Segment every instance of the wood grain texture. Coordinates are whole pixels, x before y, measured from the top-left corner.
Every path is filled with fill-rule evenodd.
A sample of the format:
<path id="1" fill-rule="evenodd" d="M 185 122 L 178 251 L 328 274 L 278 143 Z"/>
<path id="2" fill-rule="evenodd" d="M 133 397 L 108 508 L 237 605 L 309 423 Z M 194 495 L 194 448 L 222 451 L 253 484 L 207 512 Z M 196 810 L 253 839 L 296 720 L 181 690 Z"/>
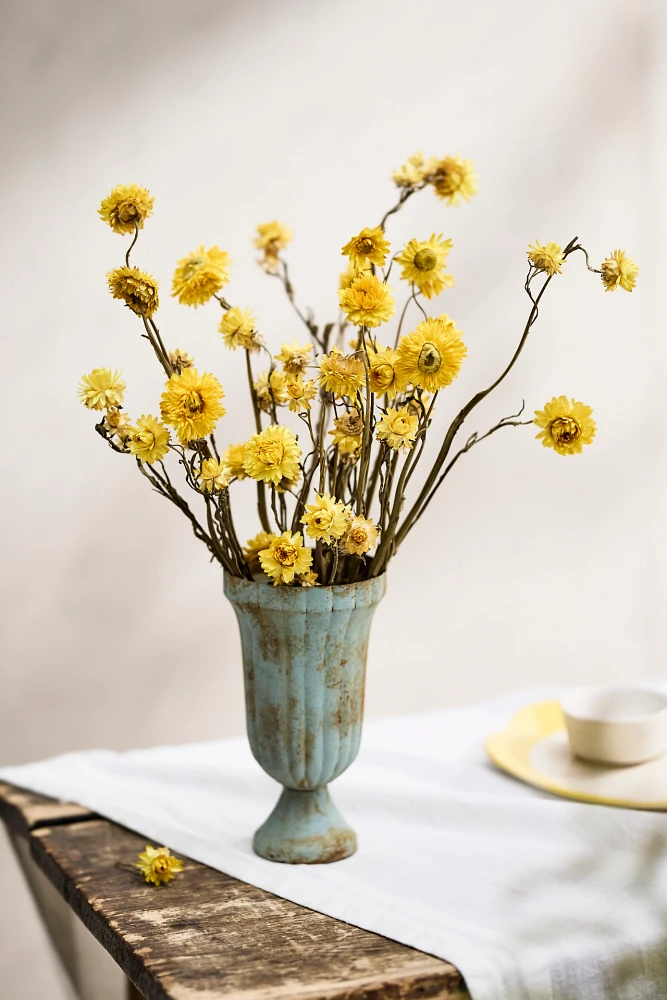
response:
<path id="1" fill-rule="evenodd" d="M 156 887 L 145 884 L 139 875 L 118 866 L 117 862 L 133 863 L 146 840 L 105 820 L 90 820 L 36 829 L 31 836 L 33 857 L 70 905 L 148 1000 L 406 1000 L 469 997 L 458 971 L 446 962 L 289 902 L 185 858 L 186 871 L 167 886 Z"/>
<path id="2" fill-rule="evenodd" d="M 16 832 L 23 836 L 27 836 L 33 830 L 41 826 L 51 826 L 96 818 L 95 814 L 83 807 L 75 804 L 61 802 L 0 781 L 0 819 Z"/>

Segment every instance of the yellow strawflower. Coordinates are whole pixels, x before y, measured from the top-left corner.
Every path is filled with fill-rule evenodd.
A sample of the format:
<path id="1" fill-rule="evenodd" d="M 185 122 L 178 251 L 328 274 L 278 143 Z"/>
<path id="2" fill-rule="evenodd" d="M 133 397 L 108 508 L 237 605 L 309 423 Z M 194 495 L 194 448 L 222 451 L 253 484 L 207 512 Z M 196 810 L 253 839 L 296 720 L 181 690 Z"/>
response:
<path id="1" fill-rule="evenodd" d="M 398 356 L 397 352 L 391 348 L 380 348 L 376 350 L 368 350 L 368 356 L 370 390 L 377 395 L 387 394 L 388 400 L 394 399 L 398 391 L 402 391 L 402 387 L 397 381 L 395 367 Z"/>
<path id="2" fill-rule="evenodd" d="M 293 375 L 304 374 L 311 360 L 310 356 L 313 349 L 312 344 L 309 343 L 301 345 L 295 338 L 291 345 L 286 343 L 282 343 L 280 353 L 275 356 L 275 360 L 282 364 L 284 371 Z"/>
<path id="3" fill-rule="evenodd" d="M 154 417 L 150 414 L 146 416 L 142 415 L 137 421 L 135 425 L 129 428 L 128 444 L 130 453 L 134 455 L 142 461 L 151 464 L 164 458 L 168 451 L 169 439 L 169 430 Z"/>
<path id="4" fill-rule="evenodd" d="M 534 424 L 541 429 L 536 436 L 536 440 L 541 440 L 544 447 L 552 448 L 561 455 L 580 454 L 584 444 L 590 444 L 595 436 L 596 425 L 592 417 L 592 408 L 582 403 L 561 395 L 546 403 L 542 411 L 535 411 Z"/>
<path id="5" fill-rule="evenodd" d="M 296 575 L 304 574 L 309 570 L 312 564 L 312 552 L 303 546 L 302 534 L 285 531 L 279 536 L 273 538 L 266 549 L 259 552 L 260 567 L 273 582 L 274 586 L 292 583 Z"/>
<path id="6" fill-rule="evenodd" d="M 301 468 L 297 467 L 291 475 L 283 477 L 275 487 L 278 493 L 284 493 L 288 491 L 292 491 L 301 479 Z"/>
<path id="7" fill-rule="evenodd" d="M 630 293 L 635 286 L 639 270 L 639 266 L 634 261 L 627 257 L 623 250 L 618 249 L 612 252 L 601 265 L 601 278 L 606 291 L 615 291 L 618 286 Z"/>
<path id="8" fill-rule="evenodd" d="M 432 234 L 427 241 L 410 240 L 401 253 L 394 259 L 402 265 L 402 278 L 417 285 L 427 299 L 440 294 L 444 288 L 454 284 L 454 278 L 445 272 L 447 257 L 453 246 L 452 239 L 443 240 L 442 235 Z"/>
<path id="9" fill-rule="evenodd" d="M 117 436 L 121 444 L 125 444 L 130 432 L 130 417 L 122 410 L 113 408 L 108 408 L 104 418 L 103 425 L 106 431 L 112 436 Z"/>
<path id="10" fill-rule="evenodd" d="M 107 223 L 118 234 L 134 233 L 135 227 L 142 229 L 145 220 L 152 212 L 154 200 L 149 191 L 145 188 L 133 184 L 131 185 L 117 185 L 101 203 L 98 213 L 103 221 Z"/>
<path id="11" fill-rule="evenodd" d="M 350 263 L 348 265 L 345 271 L 340 273 L 339 284 L 339 291 L 349 288 L 352 283 L 363 271 L 357 268 Z"/>
<path id="12" fill-rule="evenodd" d="M 426 159 L 420 151 L 414 155 L 403 165 L 393 173 L 392 179 L 397 186 L 407 188 L 411 188 L 416 187 L 423 183 L 427 177 L 435 172 L 438 164 L 437 158 L 430 158 Z"/>
<path id="13" fill-rule="evenodd" d="M 299 461 L 302 453 L 294 433 L 290 428 L 278 425 L 271 425 L 261 432 L 252 436 L 246 444 L 246 450 L 244 460 L 244 468 L 247 475 L 256 480 L 277 485 L 283 480 L 294 481 L 300 474 Z"/>
<path id="14" fill-rule="evenodd" d="M 550 275 L 554 275 L 558 273 L 562 273 L 561 266 L 565 259 L 561 246 L 554 242 L 550 242 L 542 246 L 537 239 L 534 245 L 530 245 L 527 254 L 528 259 L 531 265 L 538 270 L 543 271 Z"/>
<path id="15" fill-rule="evenodd" d="M 139 860 L 136 866 L 141 872 L 146 882 L 158 886 L 162 883 L 166 883 L 172 880 L 175 874 L 184 871 L 183 862 L 171 854 L 167 847 L 155 848 L 146 844 L 146 850 L 139 855 Z"/>
<path id="16" fill-rule="evenodd" d="M 79 396 L 86 407 L 96 410 L 101 410 L 113 407 L 119 407 L 122 403 L 126 384 L 122 379 L 120 371 L 107 368 L 97 368 L 82 377 L 78 390 Z"/>
<path id="17" fill-rule="evenodd" d="M 275 220 L 267 223 L 261 224 L 257 227 L 257 236 L 254 242 L 256 247 L 264 252 L 264 256 L 259 262 L 268 273 L 275 274 L 278 270 L 280 254 L 292 240 L 292 234 L 288 227 Z"/>
<path id="18" fill-rule="evenodd" d="M 409 450 L 413 445 L 418 426 L 418 416 L 410 411 L 406 405 L 399 409 L 389 408 L 376 425 L 377 436 L 378 440 L 383 441 L 391 448 L 395 450 Z"/>
<path id="19" fill-rule="evenodd" d="M 376 545 L 379 537 L 379 531 L 375 524 L 361 515 L 352 516 L 343 539 L 343 546 L 348 553 L 355 555 L 363 555 Z"/>
<path id="20" fill-rule="evenodd" d="M 224 392 L 218 380 L 210 373 L 199 374 L 196 368 L 187 368 L 182 373 L 173 375 L 168 381 L 161 399 L 161 413 L 164 421 L 175 429 L 182 444 L 186 444 L 191 440 L 203 438 L 213 431 L 218 421 L 226 411 L 221 401 L 224 397 Z"/>
<path id="21" fill-rule="evenodd" d="M 348 288 L 339 290 L 339 299 L 341 308 L 347 315 L 347 320 L 354 325 L 361 326 L 376 327 L 390 319 L 396 309 L 391 288 L 376 276 L 369 273 L 363 273 L 354 279 Z"/>
<path id="22" fill-rule="evenodd" d="M 379 226 L 372 228 L 366 227 L 356 236 L 351 239 L 342 249 L 342 255 L 349 256 L 351 266 L 361 269 L 372 264 L 383 267 L 390 245 L 385 238 L 383 229 Z"/>
<path id="23" fill-rule="evenodd" d="M 335 346 L 329 354 L 323 355 L 320 361 L 320 385 L 324 391 L 333 393 L 337 396 L 348 396 L 352 398 L 365 386 L 365 369 L 361 357 L 355 355 L 345 356 Z"/>
<path id="24" fill-rule="evenodd" d="M 246 474 L 243 466 L 245 455 L 245 442 L 238 444 L 231 444 L 223 454 L 223 460 L 226 472 L 229 474 L 230 478 L 235 478 L 240 481 L 244 479 Z"/>
<path id="25" fill-rule="evenodd" d="M 308 572 L 300 574 L 298 578 L 300 585 L 307 588 L 321 585 L 318 581 L 318 574 L 310 569 Z"/>
<path id="26" fill-rule="evenodd" d="M 205 493 L 211 493 L 226 489 L 229 485 L 231 478 L 226 468 L 224 463 L 214 458 L 203 460 L 200 472 L 200 478 L 199 489 Z"/>
<path id="27" fill-rule="evenodd" d="M 450 205 L 458 205 L 461 199 L 468 201 L 477 193 L 477 179 L 472 161 L 463 159 L 459 157 L 447 157 L 436 162 L 431 170 L 432 182 L 436 194 Z"/>
<path id="28" fill-rule="evenodd" d="M 360 411 L 356 408 L 352 408 L 349 412 L 345 413 L 339 418 L 334 418 L 334 429 L 328 432 L 333 438 L 333 443 L 340 455 L 354 455 L 361 448 L 364 424 Z"/>
<path id="29" fill-rule="evenodd" d="M 259 249 L 277 254 L 282 250 L 286 248 L 293 238 L 291 230 L 285 225 L 275 220 L 267 223 L 261 224 L 257 226 L 257 236 L 253 244 Z"/>
<path id="30" fill-rule="evenodd" d="M 286 389 L 290 398 L 289 405 L 290 411 L 298 413 L 310 411 L 311 407 L 311 402 L 315 397 L 317 393 L 317 386 L 315 381 L 309 380 L 304 382 L 302 374 L 287 377 L 286 384 Z"/>
<path id="31" fill-rule="evenodd" d="M 316 494 L 316 504 L 305 504 L 305 513 L 300 520 L 306 527 L 306 533 L 309 537 L 331 545 L 332 540 L 341 538 L 346 530 L 350 516 L 350 509 L 341 501 L 336 500 L 328 494 Z"/>
<path id="32" fill-rule="evenodd" d="M 289 401 L 286 380 L 284 373 L 277 369 L 273 369 L 269 375 L 268 371 L 262 372 L 252 384 L 255 391 L 258 404 L 264 412 L 270 413 L 273 405 L 279 406 L 284 405 Z"/>
<path id="33" fill-rule="evenodd" d="M 450 384 L 458 375 L 467 350 L 461 339 L 461 333 L 453 321 L 444 314 L 437 318 L 429 318 L 421 322 L 413 332 L 400 339 L 397 352 L 398 356 L 395 366 L 396 375 L 401 384 L 411 384 L 424 389 L 429 392 L 434 392 Z"/>
<path id="34" fill-rule="evenodd" d="M 152 316 L 159 306 L 158 283 L 152 276 L 136 267 L 129 267 L 124 265 L 110 271 L 107 275 L 108 287 L 113 297 L 123 301 L 136 315 Z"/>
<path id="35" fill-rule="evenodd" d="M 236 307 L 232 307 L 224 312 L 218 328 L 223 337 L 224 345 L 233 351 L 240 347 L 254 351 L 259 350 L 259 341 L 255 335 L 256 320 L 252 311 Z"/>
<path id="36" fill-rule="evenodd" d="M 172 296 L 177 298 L 180 304 L 197 307 L 209 301 L 213 295 L 220 291 L 229 280 L 229 268 L 232 262 L 228 254 L 216 245 L 207 249 L 202 245 L 195 251 L 178 261 L 172 283 Z"/>
<path id="37" fill-rule="evenodd" d="M 168 357 L 174 371 L 178 374 L 185 368 L 189 368 L 194 366 L 194 357 L 185 351 L 181 350 L 180 348 L 176 348 L 173 350 L 169 351 Z"/>
<path id="38" fill-rule="evenodd" d="M 243 550 L 244 559 L 252 573 L 261 572 L 261 567 L 259 559 L 259 553 L 268 548 L 277 536 L 273 533 L 262 531 L 247 542 Z"/>

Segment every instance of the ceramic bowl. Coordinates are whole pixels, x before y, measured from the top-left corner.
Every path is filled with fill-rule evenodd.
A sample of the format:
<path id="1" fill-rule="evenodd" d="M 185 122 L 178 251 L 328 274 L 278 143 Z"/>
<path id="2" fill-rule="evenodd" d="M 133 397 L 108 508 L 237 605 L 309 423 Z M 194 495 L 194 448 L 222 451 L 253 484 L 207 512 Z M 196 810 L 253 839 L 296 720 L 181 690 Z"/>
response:
<path id="1" fill-rule="evenodd" d="M 620 766 L 638 764 L 659 757 L 667 752 L 667 696 L 649 688 L 619 686 L 582 688 L 566 696 L 561 703 L 571 750 L 578 757 L 599 763 Z"/>

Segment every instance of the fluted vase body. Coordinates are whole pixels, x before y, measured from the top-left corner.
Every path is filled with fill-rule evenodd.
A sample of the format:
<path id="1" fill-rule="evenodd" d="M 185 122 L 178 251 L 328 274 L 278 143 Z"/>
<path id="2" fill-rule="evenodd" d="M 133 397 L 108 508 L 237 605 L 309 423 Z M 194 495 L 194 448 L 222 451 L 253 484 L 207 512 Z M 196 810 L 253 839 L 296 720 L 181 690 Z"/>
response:
<path id="1" fill-rule="evenodd" d="M 366 657 L 372 615 L 385 590 L 385 576 L 354 584 L 329 587 L 276 587 L 225 575 L 225 593 L 234 607 L 241 631 L 248 735 L 253 754 L 265 771 L 283 785 L 284 790 L 273 812 L 255 835 L 254 850 L 263 857 L 291 863 L 314 863 L 337 860 L 350 855 L 356 848 L 356 837 L 331 800 L 327 786 L 351 764 L 358 753 L 363 717 Z"/>

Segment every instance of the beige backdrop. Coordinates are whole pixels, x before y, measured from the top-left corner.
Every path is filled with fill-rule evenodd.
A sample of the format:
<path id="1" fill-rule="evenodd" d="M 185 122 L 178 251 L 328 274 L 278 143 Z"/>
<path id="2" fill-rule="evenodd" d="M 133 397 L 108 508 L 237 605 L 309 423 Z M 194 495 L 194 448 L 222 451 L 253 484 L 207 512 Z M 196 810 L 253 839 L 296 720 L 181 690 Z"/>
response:
<path id="1" fill-rule="evenodd" d="M 14 763 L 75 748 L 133 746 L 211 738 L 244 730 L 239 645 L 231 609 L 222 599 L 220 575 L 176 511 L 152 493 L 131 462 L 104 447 L 75 393 L 79 376 L 98 364 L 122 367 L 130 413 L 157 412 L 161 375 L 133 316 L 107 295 L 104 272 L 120 263 L 127 243 L 96 218 L 98 202 L 116 183 L 144 183 L 156 196 L 155 214 L 142 234 L 134 259 L 164 282 L 160 322 L 167 344 L 186 348 L 224 381 L 229 412 L 217 435 L 226 445 L 251 431 L 241 357 L 226 352 L 216 331 L 217 307 L 186 311 L 167 296 L 174 261 L 201 243 L 220 243 L 236 260 L 228 296 L 255 311 L 271 344 L 303 334 L 276 284 L 256 267 L 251 240 L 256 223 L 277 216 L 296 234 L 289 255 L 298 296 L 322 317 L 335 317 L 339 248 L 355 230 L 376 221 L 393 201 L 390 171 L 414 151 L 471 156 L 479 169 L 479 196 L 469 205 L 450 210 L 426 191 L 389 225 L 392 242 L 441 231 L 456 242 L 450 261 L 458 285 L 439 300 L 464 331 L 470 354 L 461 377 L 438 405 L 437 427 L 498 373 L 513 350 L 526 316 L 525 247 L 536 238 L 564 243 L 577 233 L 598 263 L 612 248 L 625 247 L 643 266 L 636 293 L 607 295 L 579 256 L 553 284 L 524 357 L 503 388 L 476 411 L 469 430 L 483 430 L 525 401 L 530 412 L 554 394 L 574 395 L 594 406 L 599 436 L 583 457 L 563 459 L 536 444 L 531 429 L 504 431 L 466 456 L 391 568 L 388 594 L 376 617 L 369 667 L 368 714 L 412 711 L 481 698 L 519 685 L 636 677 L 664 672 L 664 325 L 658 322 L 664 159 L 657 126 L 664 117 L 664 29 L 661 5 L 613 0 L 562 3 L 365 0 L 220 3 L 213 0 L 73 3 L 62 0 L 4 0 L 2 35 L 2 214 L 3 610 L 0 715 L 0 763 Z M 0 981 L 9 1000 L 61 999 L 42 933 L 3 843 L 0 887 Z M 241 532 L 255 533 L 251 491 L 240 491 Z"/>

